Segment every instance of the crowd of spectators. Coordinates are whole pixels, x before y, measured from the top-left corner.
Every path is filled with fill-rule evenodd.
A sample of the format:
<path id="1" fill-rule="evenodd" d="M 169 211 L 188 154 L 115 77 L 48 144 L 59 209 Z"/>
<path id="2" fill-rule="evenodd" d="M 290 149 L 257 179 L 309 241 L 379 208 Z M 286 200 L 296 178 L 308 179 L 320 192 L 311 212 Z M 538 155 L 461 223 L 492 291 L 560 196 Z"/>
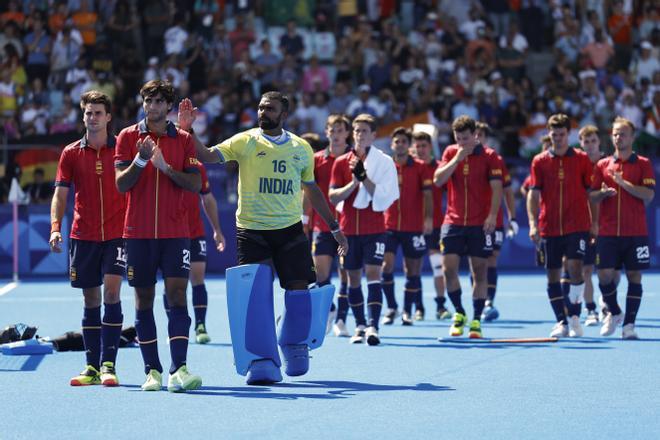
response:
<path id="1" fill-rule="evenodd" d="M 450 120 L 461 113 L 486 122 L 493 128 L 492 144 L 506 157 L 528 157 L 533 153 L 524 141 L 526 127 L 544 124 L 549 113 L 565 112 L 579 125 L 591 123 L 599 127 L 605 143 L 614 115 L 624 115 L 653 140 L 660 137 L 660 2 L 629 0 L 425 0 L 280 0 L 273 2 L 262 0 L 6 0 L 0 10 L 0 127 L 10 142 L 61 135 L 76 137 L 82 131 L 78 97 L 92 87 L 110 95 L 114 102 L 113 124 L 116 131 L 140 119 L 139 88 L 144 81 L 157 77 L 170 79 L 181 97 L 188 96 L 201 111 L 194 130 L 204 141 L 215 141 L 256 124 L 256 97 L 265 90 L 278 89 L 293 97 L 288 126 L 293 131 L 322 133 L 326 117 L 332 113 L 371 113 L 385 124 L 427 112 L 438 129 L 439 145 L 450 143 Z"/>

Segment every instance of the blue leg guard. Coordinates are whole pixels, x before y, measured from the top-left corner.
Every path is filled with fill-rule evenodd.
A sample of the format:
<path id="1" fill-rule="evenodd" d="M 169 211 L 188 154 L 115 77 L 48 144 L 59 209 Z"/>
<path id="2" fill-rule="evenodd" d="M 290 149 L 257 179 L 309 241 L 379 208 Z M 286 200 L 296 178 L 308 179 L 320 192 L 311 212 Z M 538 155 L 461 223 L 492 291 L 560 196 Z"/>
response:
<path id="1" fill-rule="evenodd" d="M 306 373 L 309 367 L 309 359 L 308 350 L 317 348 L 322 345 L 325 335 L 328 316 L 334 293 L 334 286 L 326 285 L 308 290 L 294 290 L 285 292 L 285 307 L 280 329 L 279 341 L 286 363 L 286 374 L 290 376 L 298 376 Z"/>
<path id="2" fill-rule="evenodd" d="M 248 375 L 248 384 L 277 382 L 282 380 L 279 368 L 281 364 L 277 347 L 275 327 L 273 299 L 272 274 L 270 266 L 258 264 L 248 264 L 227 269 L 226 274 L 228 314 L 236 371 L 242 375 Z M 250 367 L 255 364 L 254 372 Z"/>

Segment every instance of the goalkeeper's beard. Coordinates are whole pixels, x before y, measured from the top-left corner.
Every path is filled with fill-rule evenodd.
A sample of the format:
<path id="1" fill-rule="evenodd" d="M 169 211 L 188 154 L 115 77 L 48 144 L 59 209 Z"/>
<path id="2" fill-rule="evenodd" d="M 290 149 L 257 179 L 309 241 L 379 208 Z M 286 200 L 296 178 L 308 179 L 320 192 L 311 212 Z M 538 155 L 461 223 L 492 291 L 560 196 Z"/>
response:
<path id="1" fill-rule="evenodd" d="M 267 118 L 263 117 L 265 118 L 259 118 L 258 121 L 259 127 L 263 130 L 272 130 L 276 128 L 280 125 L 281 117 L 278 117 L 277 121 Z"/>

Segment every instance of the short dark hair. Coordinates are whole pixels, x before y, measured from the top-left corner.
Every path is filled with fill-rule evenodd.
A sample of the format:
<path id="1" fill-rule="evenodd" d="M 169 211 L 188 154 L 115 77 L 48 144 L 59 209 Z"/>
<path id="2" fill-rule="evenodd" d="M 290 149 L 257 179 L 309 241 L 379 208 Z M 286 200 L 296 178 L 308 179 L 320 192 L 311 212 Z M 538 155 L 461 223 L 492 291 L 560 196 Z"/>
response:
<path id="1" fill-rule="evenodd" d="M 95 90 L 91 90 L 82 94 L 80 100 L 80 108 L 84 111 L 85 106 L 88 104 L 103 104 L 105 109 L 106 113 L 110 114 L 112 109 L 112 104 L 111 100 L 109 96 L 99 91 Z"/>
<path id="2" fill-rule="evenodd" d="M 475 120 L 470 117 L 465 115 L 461 115 L 455 119 L 452 123 L 452 131 L 457 132 L 462 132 L 468 130 L 472 133 L 474 133 L 476 129 L 476 124 Z"/>
<path id="3" fill-rule="evenodd" d="M 483 132 L 487 135 L 491 133 L 491 129 L 489 125 L 489 124 L 486 123 L 481 121 L 477 121 L 475 125 L 476 125 L 476 130 L 479 131 L 485 131 Z"/>
<path id="4" fill-rule="evenodd" d="M 324 148 L 323 142 L 320 137 L 317 133 L 309 132 L 302 134 L 300 137 L 308 143 L 309 143 L 312 148 L 315 152 L 320 150 Z"/>
<path id="5" fill-rule="evenodd" d="M 357 123 L 364 123 L 369 125 L 372 132 L 374 132 L 377 130 L 377 126 L 376 119 L 371 115 L 367 113 L 363 113 L 358 115 L 353 119 L 352 125 L 354 128 Z"/>
<path id="6" fill-rule="evenodd" d="M 168 81 L 163 80 L 159 79 L 149 80 L 146 84 L 144 84 L 140 91 L 140 94 L 143 99 L 147 97 L 151 97 L 155 96 L 160 93 L 167 103 L 173 104 L 175 99 L 175 94 L 173 85 Z"/>
<path id="7" fill-rule="evenodd" d="M 345 115 L 343 114 L 331 114 L 327 119 L 326 124 L 326 128 L 331 126 L 335 124 L 344 124 L 345 127 L 347 131 L 350 131 L 351 127 L 350 119 Z"/>
<path id="8" fill-rule="evenodd" d="M 413 141 L 425 141 L 429 143 L 432 143 L 432 139 L 430 135 L 426 132 L 418 131 L 412 133 L 412 137 Z"/>
<path id="9" fill-rule="evenodd" d="M 281 102 L 282 111 L 288 112 L 289 108 L 289 100 L 288 96 L 278 91 L 270 91 L 265 93 L 261 97 L 261 99 L 267 99 Z"/>
<path id="10" fill-rule="evenodd" d="M 390 137 L 393 138 L 401 135 L 406 137 L 409 143 L 412 141 L 412 135 L 411 130 L 401 126 L 395 128 L 392 132 Z"/>
<path id="11" fill-rule="evenodd" d="M 547 124 L 547 128 L 550 129 L 567 128 L 565 129 L 570 130 L 570 119 L 567 115 L 560 113 L 554 114 L 549 117 Z"/>

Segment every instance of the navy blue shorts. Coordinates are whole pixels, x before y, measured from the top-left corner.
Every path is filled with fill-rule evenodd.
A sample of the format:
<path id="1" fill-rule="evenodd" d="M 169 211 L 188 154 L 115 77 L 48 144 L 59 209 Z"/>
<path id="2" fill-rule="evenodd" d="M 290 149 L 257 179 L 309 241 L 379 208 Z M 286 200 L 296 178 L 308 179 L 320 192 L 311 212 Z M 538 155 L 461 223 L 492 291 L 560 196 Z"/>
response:
<path id="1" fill-rule="evenodd" d="M 434 228 L 430 234 L 425 234 L 425 239 L 426 245 L 428 250 L 440 251 L 440 234 L 441 228 Z"/>
<path id="2" fill-rule="evenodd" d="M 206 237 L 202 236 L 191 239 L 190 246 L 191 258 L 191 262 L 207 262 L 207 243 L 205 238 Z"/>
<path id="3" fill-rule="evenodd" d="M 237 248 L 238 264 L 258 264 L 272 261 L 280 281 L 281 287 L 285 288 L 291 281 L 306 281 L 310 284 L 316 282 L 316 273 L 310 250 L 309 241 L 303 230 L 302 223 L 300 222 L 286 228 L 275 230 L 253 230 L 237 227 Z"/>
<path id="4" fill-rule="evenodd" d="M 544 249 L 546 261 L 546 269 L 557 269 L 562 268 L 563 258 L 584 261 L 589 237 L 588 232 L 575 232 L 563 236 L 555 237 L 546 237 L 544 243 Z"/>
<path id="5" fill-rule="evenodd" d="M 324 255 L 333 257 L 337 256 L 338 244 L 331 232 L 324 232 L 316 231 L 313 233 L 312 250 L 312 254 L 315 256 L 319 256 Z"/>
<path id="6" fill-rule="evenodd" d="M 413 259 L 417 258 L 421 258 L 425 255 L 427 250 L 425 236 L 420 232 L 405 232 L 388 230 L 385 234 L 385 252 L 395 254 L 399 246 L 401 246 L 404 257 Z"/>
<path id="7" fill-rule="evenodd" d="M 504 228 L 496 228 L 492 235 L 494 240 L 493 241 L 493 250 L 500 251 L 504 240 Z"/>
<path id="8" fill-rule="evenodd" d="M 585 266 L 594 265 L 596 260 L 597 248 L 596 242 L 592 244 L 590 240 L 587 242 L 587 246 L 583 262 L 584 267 Z"/>
<path id="9" fill-rule="evenodd" d="M 368 234 L 366 235 L 356 235 L 347 237 L 349 247 L 348 254 L 342 258 L 340 263 L 345 270 L 355 270 L 360 269 L 365 265 L 382 265 L 385 249 L 385 234 Z"/>
<path id="10" fill-rule="evenodd" d="M 96 287 L 102 285 L 104 275 L 118 275 L 123 277 L 125 275 L 126 261 L 126 254 L 124 244 L 124 240 L 121 238 L 102 242 L 79 240 L 71 238 L 70 242 L 69 257 L 69 274 L 72 287 L 85 289 Z"/>
<path id="11" fill-rule="evenodd" d="M 189 238 L 173 238 L 169 239 L 126 239 L 127 267 L 127 276 L 130 287 L 149 287 L 155 285 L 157 281 L 157 272 L 159 268 L 163 278 L 183 278 L 188 279 L 191 259 Z"/>
<path id="12" fill-rule="evenodd" d="M 649 268 L 650 262 L 650 252 L 647 236 L 636 236 L 632 237 L 598 237 L 597 244 L 598 263 L 597 265 L 598 269 L 619 269 L 624 265 L 626 270 L 641 270 Z"/>
<path id="13" fill-rule="evenodd" d="M 464 255 L 481 258 L 487 258 L 492 254 L 493 246 L 493 239 L 492 234 L 486 234 L 481 226 L 463 226 L 444 224 L 441 230 L 441 243 L 440 247 L 443 255 L 454 254 L 465 256 Z"/>

